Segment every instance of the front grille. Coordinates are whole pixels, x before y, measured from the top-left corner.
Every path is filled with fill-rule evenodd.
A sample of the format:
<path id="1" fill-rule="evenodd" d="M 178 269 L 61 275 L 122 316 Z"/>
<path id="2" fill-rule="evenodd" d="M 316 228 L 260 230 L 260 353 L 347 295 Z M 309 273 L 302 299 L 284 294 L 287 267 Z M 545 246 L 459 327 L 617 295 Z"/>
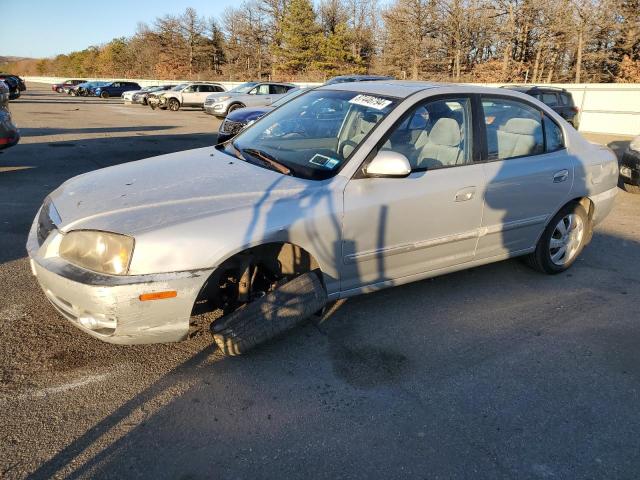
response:
<path id="1" fill-rule="evenodd" d="M 224 120 L 221 126 L 221 131 L 226 134 L 230 134 L 234 135 L 240 132 L 244 128 L 245 124 L 244 122 L 239 122 L 227 120 Z"/>
<path id="2" fill-rule="evenodd" d="M 54 229 L 56 229 L 56 224 L 55 224 L 51 214 L 52 210 L 55 210 L 52 205 L 50 200 L 46 199 L 41 209 L 38 217 L 37 226 L 37 236 L 38 244 L 42 245 L 47 238 Z"/>

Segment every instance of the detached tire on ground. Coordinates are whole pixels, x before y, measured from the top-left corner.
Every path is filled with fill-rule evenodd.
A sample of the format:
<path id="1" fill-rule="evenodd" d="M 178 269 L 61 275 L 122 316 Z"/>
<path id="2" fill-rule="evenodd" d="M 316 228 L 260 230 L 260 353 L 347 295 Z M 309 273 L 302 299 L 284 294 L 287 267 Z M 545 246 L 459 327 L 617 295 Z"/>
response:
<path id="1" fill-rule="evenodd" d="M 241 355 L 260 344 L 282 334 L 291 329 L 324 307 L 327 301 L 326 291 L 318 275 L 314 272 L 309 272 L 295 278 L 262 297 L 242 307 L 212 324 L 211 329 L 214 340 L 224 354 L 230 356 Z"/>

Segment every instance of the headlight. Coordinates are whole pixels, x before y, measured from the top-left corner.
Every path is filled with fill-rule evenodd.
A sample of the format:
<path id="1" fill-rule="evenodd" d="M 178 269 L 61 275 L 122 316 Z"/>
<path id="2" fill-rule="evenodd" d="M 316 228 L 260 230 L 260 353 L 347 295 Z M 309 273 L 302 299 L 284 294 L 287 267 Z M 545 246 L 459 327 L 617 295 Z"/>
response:
<path id="1" fill-rule="evenodd" d="M 629 147 L 632 151 L 633 150 L 640 152 L 640 136 L 636 136 L 630 143 Z"/>
<path id="2" fill-rule="evenodd" d="M 229 99 L 230 98 L 232 97 L 228 96 L 220 96 L 222 97 L 217 97 L 216 100 L 218 102 L 222 102 Z"/>
<path id="3" fill-rule="evenodd" d="M 127 273 L 134 248 L 134 238 L 123 235 L 98 231 L 78 230 L 67 233 L 63 238 L 60 245 L 60 256 L 70 262 L 84 268 L 97 272 L 118 275 L 123 275 Z"/>

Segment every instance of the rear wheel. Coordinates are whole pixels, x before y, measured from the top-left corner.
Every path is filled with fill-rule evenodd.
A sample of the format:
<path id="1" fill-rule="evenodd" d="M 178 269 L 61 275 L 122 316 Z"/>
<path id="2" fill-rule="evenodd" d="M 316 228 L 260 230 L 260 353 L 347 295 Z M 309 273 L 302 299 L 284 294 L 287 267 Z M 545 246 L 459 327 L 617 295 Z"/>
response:
<path id="1" fill-rule="evenodd" d="M 180 104 L 178 100 L 174 98 L 170 98 L 168 102 L 168 106 L 169 110 L 174 111 L 178 111 L 180 108 Z"/>
<path id="2" fill-rule="evenodd" d="M 590 229 L 589 218 L 587 213 L 581 205 L 576 203 L 571 203 L 562 208 L 554 217 L 548 225 L 539 240 L 535 251 L 526 257 L 527 263 L 538 271 L 549 274 L 556 274 L 567 270 L 575 261 L 583 249 L 590 235 Z"/>

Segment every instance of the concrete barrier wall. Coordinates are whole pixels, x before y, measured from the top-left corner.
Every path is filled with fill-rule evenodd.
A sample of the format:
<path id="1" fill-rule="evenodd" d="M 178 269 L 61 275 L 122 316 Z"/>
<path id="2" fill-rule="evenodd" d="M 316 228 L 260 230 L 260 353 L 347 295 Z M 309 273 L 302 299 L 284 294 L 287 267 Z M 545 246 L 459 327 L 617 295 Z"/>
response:
<path id="1" fill-rule="evenodd" d="M 640 135 L 640 84 L 550 84 L 549 86 L 564 88 L 572 94 L 575 103 L 580 109 L 580 131 L 587 132 L 623 135 Z M 143 86 L 183 83 L 188 80 L 121 79 L 98 78 L 88 78 L 87 81 L 93 80 L 110 81 L 121 80 L 134 81 Z M 27 82 L 50 83 L 59 83 L 67 79 L 59 77 L 24 77 Z M 228 91 L 243 82 L 226 82 L 220 82 Z M 306 82 L 294 82 L 300 86 L 316 86 L 320 83 Z M 504 84 L 484 84 L 488 86 L 499 86 Z"/>

